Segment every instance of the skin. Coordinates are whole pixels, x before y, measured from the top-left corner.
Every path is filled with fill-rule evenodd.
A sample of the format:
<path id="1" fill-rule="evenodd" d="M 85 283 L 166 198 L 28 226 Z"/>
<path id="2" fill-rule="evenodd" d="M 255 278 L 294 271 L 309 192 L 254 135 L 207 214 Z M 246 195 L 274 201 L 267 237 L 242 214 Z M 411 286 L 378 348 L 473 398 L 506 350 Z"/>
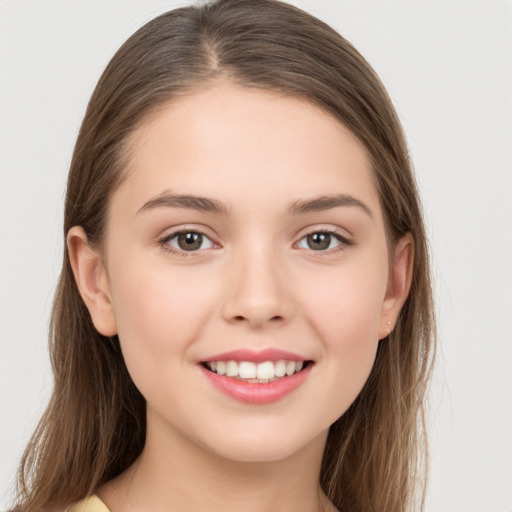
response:
<path id="1" fill-rule="evenodd" d="M 106 237 L 101 249 L 90 247 L 81 227 L 72 228 L 67 236 L 71 260 L 78 286 L 98 331 L 108 336 L 118 333 L 128 370 L 147 401 L 147 443 L 139 460 L 124 473 L 97 491 L 112 511 L 152 510 L 295 511 L 328 510 L 331 506 L 318 488 L 320 465 L 329 426 L 347 409 L 361 390 L 372 368 L 379 340 L 385 338 L 393 326 L 409 291 L 413 250 L 410 236 L 403 237 L 389 255 L 382 212 L 367 153 L 360 141 L 335 118 L 307 102 L 220 81 L 206 90 L 188 94 L 160 108 L 130 139 L 132 158 L 126 170 L 127 176 L 111 198 Z M 215 389 L 199 370 L 199 362 L 236 348 L 288 350 L 315 362 L 304 384 L 277 402 L 257 405 L 240 402 Z M 218 202 L 224 211 L 216 212 L 171 205 L 161 198 L 172 194 L 202 196 Z M 351 204 L 310 211 L 290 211 L 300 202 L 341 194 L 357 200 Z M 186 252 L 170 237 L 178 231 L 203 233 L 207 237 L 199 250 Z M 308 243 L 307 234 L 335 231 L 327 250 L 313 250 Z"/>

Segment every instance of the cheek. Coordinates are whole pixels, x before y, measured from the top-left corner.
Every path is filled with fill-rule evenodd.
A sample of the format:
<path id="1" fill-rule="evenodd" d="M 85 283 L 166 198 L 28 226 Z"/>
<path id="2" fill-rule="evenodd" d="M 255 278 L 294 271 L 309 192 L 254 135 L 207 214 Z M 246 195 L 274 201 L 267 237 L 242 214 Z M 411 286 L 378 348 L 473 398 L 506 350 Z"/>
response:
<path id="1" fill-rule="evenodd" d="M 322 348 L 327 364 L 323 370 L 331 392 L 329 399 L 334 411 L 333 420 L 340 416 L 350 405 L 362 389 L 370 373 L 374 363 L 379 341 L 378 337 L 382 306 L 387 283 L 387 269 L 379 266 L 367 267 L 363 265 L 329 275 L 329 279 L 316 279 L 314 287 L 309 289 L 309 293 L 302 306 L 307 313 L 308 321 L 323 344 Z"/>
<path id="2" fill-rule="evenodd" d="M 309 280 L 302 293 L 304 309 L 308 310 L 310 321 L 320 330 L 324 333 L 324 338 L 328 339 L 351 340 L 372 338 L 377 338 L 380 324 L 381 313 L 387 285 L 387 269 L 381 264 L 365 265 L 362 261 L 356 264 L 344 267 Z"/>
<path id="3" fill-rule="evenodd" d="M 116 271 L 110 280 L 116 285 L 111 290 L 118 333 L 126 363 L 136 383 L 138 378 L 144 378 L 144 373 L 149 368 L 156 371 L 160 368 L 165 372 L 169 370 L 169 364 L 177 366 L 187 362 L 187 348 L 198 339 L 211 308 L 216 302 L 213 298 L 215 291 L 213 286 L 206 285 L 203 278 L 186 271 L 173 271 L 170 267 L 148 266 L 144 267 L 131 264 L 132 271 Z"/>

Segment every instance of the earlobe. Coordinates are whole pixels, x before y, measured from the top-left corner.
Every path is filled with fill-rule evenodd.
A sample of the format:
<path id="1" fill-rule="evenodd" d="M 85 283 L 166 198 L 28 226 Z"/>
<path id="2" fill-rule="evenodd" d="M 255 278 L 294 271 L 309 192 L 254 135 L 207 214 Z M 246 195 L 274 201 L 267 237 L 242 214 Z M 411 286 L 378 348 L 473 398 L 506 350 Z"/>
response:
<path id="1" fill-rule="evenodd" d="M 73 226 L 67 234 L 67 246 L 72 270 L 81 296 L 88 309 L 95 327 L 99 333 L 105 336 L 114 336 L 117 332 L 115 318 L 111 300 L 108 278 L 101 254 L 89 245 L 87 235 L 81 226 Z"/>
<path id="2" fill-rule="evenodd" d="M 389 335 L 393 329 L 401 309 L 407 298 L 410 290 L 412 280 L 414 256 L 414 242 L 411 234 L 408 233 L 397 242 L 394 252 L 394 255 L 390 271 L 388 286 L 382 309 L 380 326 L 379 331 L 379 339 L 382 339 Z"/>

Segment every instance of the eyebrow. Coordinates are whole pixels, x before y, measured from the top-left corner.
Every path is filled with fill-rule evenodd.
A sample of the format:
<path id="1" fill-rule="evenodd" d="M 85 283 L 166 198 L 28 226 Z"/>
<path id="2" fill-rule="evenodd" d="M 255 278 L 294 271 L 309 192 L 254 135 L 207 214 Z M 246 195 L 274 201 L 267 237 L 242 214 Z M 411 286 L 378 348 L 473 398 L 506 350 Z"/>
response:
<path id="1" fill-rule="evenodd" d="M 151 210 L 156 208 L 167 207 L 190 209 L 210 213 L 224 215 L 228 215 L 228 208 L 221 202 L 217 200 L 199 196 L 178 194 L 164 193 L 148 201 L 139 209 L 138 213 L 144 211 Z M 298 200 L 291 204 L 287 211 L 287 215 L 296 215 L 323 211 L 338 207 L 357 207 L 361 209 L 369 216 L 373 218 L 371 210 L 365 203 L 350 195 L 346 194 L 339 194 L 331 196 L 321 196 L 316 198 L 305 200 Z"/>
<path id="2" fill-rule="evenodd" d="M 373 215 L 369 207 L 362 201 L 348 194 L 337 194 L 339 195 L 327 196 L 322 196 L 308 200 L 300 200 L 296 201 L 289 207 L 288 212 L 291 215 L 303 214 L 307 213 L 323 211 L 338 207 L 356 207 L 360 208 L 373 219 Z"/>
<path id="3" fill-rule="evenodd" d="M 178 195 L 167 193 L 161 195 L 148 201 L 137 211 L 140 212 L 162 207 L 170 207 L 190 209 L 210 213 L 225 215 L 228 213 L 227 207 L 219 201 L 212 199 L 191 195 Z"/>

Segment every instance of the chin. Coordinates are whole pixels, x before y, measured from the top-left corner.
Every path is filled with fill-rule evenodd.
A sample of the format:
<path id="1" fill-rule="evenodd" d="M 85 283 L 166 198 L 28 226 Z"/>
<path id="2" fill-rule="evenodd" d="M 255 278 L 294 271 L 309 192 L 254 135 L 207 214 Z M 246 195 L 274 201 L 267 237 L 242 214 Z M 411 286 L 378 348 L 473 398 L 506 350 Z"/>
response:
<path id="1" fill-rule="evenodd" d="M 289 429 L 272 430 L 268 428 L 264 433 L 255 429 L 250 432 L 246 430 L 230 436 L 226 439 L 225 432 L 223 438 L 217 438 L 208 449 L 217 456 L 233 461 L 247 463 L 267 463 L 280 461 L 288 459 L 313 447 L 317 454 L 319 449 L 323 452 L 328 430 L 312 435 L 307 436 L 305 432 L 294 432 Z"/>

